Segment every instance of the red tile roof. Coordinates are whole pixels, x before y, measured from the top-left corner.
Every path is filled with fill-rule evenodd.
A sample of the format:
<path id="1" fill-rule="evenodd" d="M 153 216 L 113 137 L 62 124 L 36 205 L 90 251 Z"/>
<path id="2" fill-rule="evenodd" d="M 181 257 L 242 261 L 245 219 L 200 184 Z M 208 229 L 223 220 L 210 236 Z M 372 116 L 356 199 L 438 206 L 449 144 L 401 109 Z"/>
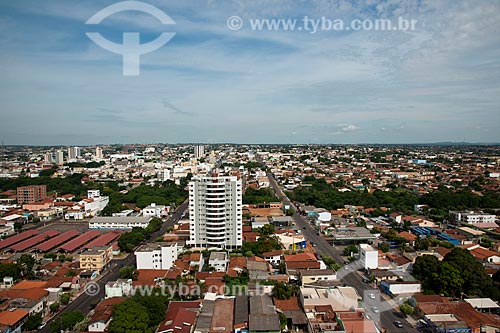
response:
<path id="1" fill-rule="evenodd" d="M 90 230 L 79 236 L 60 246 L 59 247 L 58 249 L 68 252 L 72 252 L 86 243 L 93 239 L 97 237 L 101 234 L 100 231 L 96 230 Z"/>
<path id="2" fill-rule="evenodd" d="M 27 311 L 20 309 L 16 309 L 12 311 L 6 311 L 0 312 L 0 324 L 9 326 L 13 326 L 17 323 L 24 318 L 28 316 L 29 313 Z"/>
<path id="3" fill-rule="evenodd" d="M 28 238 L 38 234 L 38 230 L 29 230 L 19 234 L 0 241 L 0 249 L 3 249 L 21 241 L 25 240 Z"/>
<path id="4" fill-rule="evenodd" d="M 48 251 L 65 242 L 81 234 L 78 231 L 73 229 L 65 232 L 44 242 L 33 247 L 35 249 L 44 252 Z"/>
<path id="5" fill-rule="evenodd" d="M 196 319 L 197 313 L 200 307 L 201 301 L 185 302 L 175 302 L 170 302 L 166 313 L 164 321 L 160 324 L 157 330 L 158 333 L 172 332 L 179 333 L 190 333 L 194 324 Z"/>
<path id="6" fill-rule="evenodd" d="M 10 246 L 11 249 L 17 251 L 23 251 L 32 247 L 44 241 L 49 238 L 59 235 L 59 232 L 55 230 L 48 230 L 48 231 L 30 238 L 26 240 L 16 244 Z"/>
<path id="7" fill-rule="evenodd" d="M 113 241 L 117 238 L 122 234 L 122 232 L 117 230 L 112 230 L 114 231 L 111 231 L 101 235 L 84 246 L 87 249 L 97 246 L 103 246 L 107 245 Z"/>

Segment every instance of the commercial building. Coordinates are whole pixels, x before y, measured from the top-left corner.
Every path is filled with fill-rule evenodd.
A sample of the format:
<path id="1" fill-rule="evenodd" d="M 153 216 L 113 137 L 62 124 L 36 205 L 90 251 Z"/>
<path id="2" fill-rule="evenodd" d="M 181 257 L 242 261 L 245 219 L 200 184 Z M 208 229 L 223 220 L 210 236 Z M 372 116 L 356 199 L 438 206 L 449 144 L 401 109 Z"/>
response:
<path id="1" fill-rule="evenodd" d="M 20 206 L 25 203 L 32 203 L 44 200 L 46 197 L 46 185 L 32 185 L 28 186 L 17 187 L 17 202 Z"/>
<path id="2" fill-rule="evenodd" d="M 242 182 L 234 176 L 220 176 L 214 174 L 211 176 L 195 176 L 189 184 L 189 206 L 190 228 L 190 238 L 188 244 L 195 246 L 211 248 L 234 248 L 242 246 Z"/>
<path id="3" fill-rule="evenodd" d="M 93 217 L 89 222 L 89 229 L 131 229 L 134 227 L 146 228 L 149 224 L 152 218 L 150 217 L 120 217 L 122 216 L 110 217 L 99 216 L 97 217 Z"/>
<path id="4" fill-rule="evenodd" d="M 496 216 L 493 214 L 488 214 L 483 212 L 465 211 L 449 211 L 450 215 L 454 221 L 463 223 L 467 224 L 490 223 L 495 223 Z"/>
<path id="5" fill-rule="evenodd" d="M 169 244 L 165 243 L 153 243 L 144 245 L 138 248 L 134 253 L 136 257 L 137 269 L 149 269 L 168 270 L 173 266 L 178 254 L 177 247 L 176 243 Z"/>
<path id="6" fill-rule="evenodd" d="M 80 254 L 79 258 L 80 264 L 80 269 L 101 272 L 106 265 L 111 261 L 113 257 L 113 253 L 112 246 L 104 246 L 102 247 L 97 247 L 87 250 Z"/>

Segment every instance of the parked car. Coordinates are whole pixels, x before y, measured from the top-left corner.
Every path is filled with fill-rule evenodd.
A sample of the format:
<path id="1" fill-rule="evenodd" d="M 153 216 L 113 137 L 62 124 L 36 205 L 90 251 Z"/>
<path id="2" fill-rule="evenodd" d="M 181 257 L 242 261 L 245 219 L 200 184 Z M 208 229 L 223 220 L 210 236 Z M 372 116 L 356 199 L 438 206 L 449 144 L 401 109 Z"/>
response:
<path id="1" fill-rule="evenodd" d="M 42 322 L 38 327 L 38 330 L 40 330 L 44 328 L 47 324 L 46 322 Z"/>
<path id="2" fill-rule="evenodd" d="M 403 325 L 401 321 L 396 320 L 396 321 L 393 322 L 396 327 L 401 328 L 403 327 Z"/>

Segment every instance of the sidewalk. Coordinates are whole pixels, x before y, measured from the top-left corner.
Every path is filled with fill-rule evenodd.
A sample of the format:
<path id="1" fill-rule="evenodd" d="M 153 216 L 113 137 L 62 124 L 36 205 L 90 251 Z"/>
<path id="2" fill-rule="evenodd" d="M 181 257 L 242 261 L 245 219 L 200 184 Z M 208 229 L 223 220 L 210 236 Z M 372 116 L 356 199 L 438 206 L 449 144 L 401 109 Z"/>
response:
<path id="1" fill-rule="evenodd" d="M 397 311 L 399 311 L 399 305 L 400 305 L 397 301 L 393 299 L 389 296 L 381 292 L 380 294 L 384 299 L 386 301 Z M 412 316 L 409 316 L 405 317 L 405 319 L 411 326 L 415 328 L 417 324 L 417 322 Z"/>

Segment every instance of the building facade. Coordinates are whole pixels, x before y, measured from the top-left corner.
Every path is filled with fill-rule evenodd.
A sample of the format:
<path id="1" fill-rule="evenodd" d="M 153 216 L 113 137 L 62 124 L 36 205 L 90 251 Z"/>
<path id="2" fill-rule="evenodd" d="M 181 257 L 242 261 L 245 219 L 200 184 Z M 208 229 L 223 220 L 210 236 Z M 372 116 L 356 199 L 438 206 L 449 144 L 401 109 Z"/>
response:
<path id="1" fill-rule="evenodd" d="M 219 176 L 215 174 L 211 176 L 195 176 L 189 184 L 189 206 L 190 228 L 190 238 L 188 244 L 195 246 L 211 248 L 232 248 L 241 247 L 242 243 L 242 182 L 234 176 Z"/>
<path id="2" fill-rule="evenodd" d="M 32 203 L 44 200 L 46 197 L 46 185 L 33 185 L 29 186 L 23 186 L 17 188 L 17 201 L 19 205 L 26 203 Z"/>
<path id="3" fill-rule="evenodd" d="M 113 257 L 113 253 L 112 246 L 103 246 L 101 247 L 96 247 L 89 249 L 84 252 L 80 254 L 80 269 L 95 271 L 101 272 L 106 265 L 111 261 Z"/>
<path id="4" fill-rule="evenodd" d="M 177 247 L 176 243 L 171 244 L 163 243 L 153 243 L 144 245 L 138 248 L 134 253 L 136 257 L 137 269 L 149 269 L 168 270 L 173 266 L 178 254 Z"/>

